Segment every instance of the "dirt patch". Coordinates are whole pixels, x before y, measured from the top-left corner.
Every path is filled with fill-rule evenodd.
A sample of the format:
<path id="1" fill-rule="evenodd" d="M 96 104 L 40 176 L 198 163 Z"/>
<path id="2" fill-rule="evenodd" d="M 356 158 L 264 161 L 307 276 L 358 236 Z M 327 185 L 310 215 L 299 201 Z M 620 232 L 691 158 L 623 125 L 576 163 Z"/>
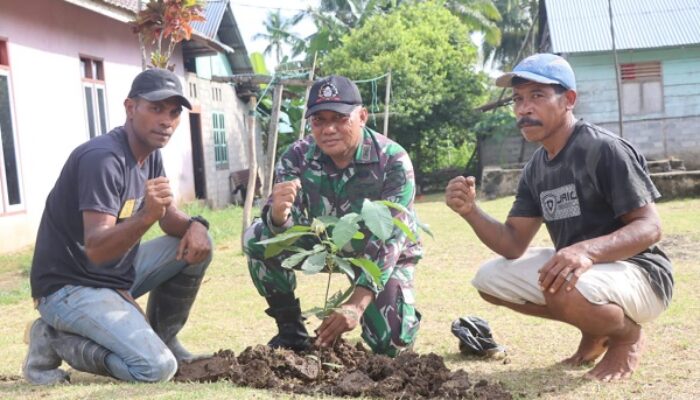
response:
<path id="1" fill-rule="evenodd" d="M 226 379 L 237 385 L 279 391 L 311 395 L 326 395 L 355 397 L 364 396 L 391 399 L 421 399 L 430 398 L 453 399 L 513 399 L 499 384 L 491 384 L 484 380 L 472 383 L 464 370 L 450 371 L 441 357 L 433 353 L 421 355 L 407 350 L 394 359 L 380 355 L 373 355 L 359 342 L 355 347 L 340 339 L 333 348 L 312 350 L 298 354 L 288 350 L 276 349 L 261 345 L 249 347 L 236 357 L 231 350 L 221 350 L 211 357 L 181 364 L 174 380 L 181 382 L 211 382 Z"/>
<path id="2" fill-rule="evenodd" d="M 672 262 L 678 260 L 688 261 L 689 260 L 695 260 L 700 254 L 700 249 L 697 244 L 697 241 L 687 236 L 675 235 L 669 235 L 663 237 L 660 243 L 661 248 L 667 253 Z"/>

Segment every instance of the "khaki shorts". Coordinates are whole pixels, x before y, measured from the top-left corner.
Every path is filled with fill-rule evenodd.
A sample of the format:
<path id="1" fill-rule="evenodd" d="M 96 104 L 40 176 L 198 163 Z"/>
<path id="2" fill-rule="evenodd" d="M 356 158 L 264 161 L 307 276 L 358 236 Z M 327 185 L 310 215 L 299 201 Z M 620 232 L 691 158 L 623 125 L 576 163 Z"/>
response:
<path id="1" fill-rule="evenodd" d="M 619 305 L 630 319 L 638 323 L 650 322 L 666 309 L 663 302 L 653 291 L 646 271 L 630 262 L 619 261 L 614 263 L 595 264 L 579 278 L 575 288 L 590 302 L 597 305 L 613 303 Z M 511 303 L 523 304 L 527 302 L 545 306 L 545 298 L 538 286 L 538 269 L 556 254 L 554 249 L 532 247 L 523 256 L 515 260 L 508 260 L 501 257 L 488 261 L 480 267 L 472 282 L 473 286 L 479 291 Z"/>

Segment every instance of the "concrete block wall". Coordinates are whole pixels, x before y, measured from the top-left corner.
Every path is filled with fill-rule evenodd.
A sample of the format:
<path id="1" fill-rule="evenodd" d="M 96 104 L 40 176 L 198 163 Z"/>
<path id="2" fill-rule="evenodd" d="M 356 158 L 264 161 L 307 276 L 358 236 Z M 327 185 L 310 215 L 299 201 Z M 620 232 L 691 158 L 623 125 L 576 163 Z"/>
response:
<path id="1" fill-rule="evenodd" d="M 246 120 L 247 106 L 237 97 L 234 86 L 224 83 L 214 82 L 194 76 L 190 76 L 187 82 L 194 82 L 197 87 L 197 98 L 200 109 L 203 150 L 204 154 L 207 204 L 213 208 L 222 208 L 231 203 L 231 190 L 229 178 L 231 172 L 248 168 L 247 143 L 245 139 L 247 134 L 247 125 Z M 212 113 L 219 112 L 224 114 L 224 126 L 227 134 L 228 166 L 224 168 L 216 166 L 215 159 Z M 213 88 L 221 89 L 221 99 L 215 99 L 213 95 Z"/>

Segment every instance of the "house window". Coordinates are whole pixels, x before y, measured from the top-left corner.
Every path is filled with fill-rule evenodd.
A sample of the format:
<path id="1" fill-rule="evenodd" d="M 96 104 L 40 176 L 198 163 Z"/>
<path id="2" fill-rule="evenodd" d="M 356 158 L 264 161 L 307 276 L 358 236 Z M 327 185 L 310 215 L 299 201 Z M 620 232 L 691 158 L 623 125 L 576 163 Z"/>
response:
<path id="1" fill-rule="evenodd" d="M 17 134 L 14 121 L 11 80 L 7 47 L 7 42 L 0 40 L 0 145 L 2 149 L 0 153 L 0 214 L 21 209 L 23 201 L 20 179 L 21 175 L 18 159 L 17 144 Z"/>
<path id="2" fill-rule="evenodd" d="M 107 133 L 108 121 L 106 110 L 105 85 L 103 61 L 96 59 L 82 56 L 80 59 L 83 94 L 85 103 L 86 121 L 90 138 Z"/>
<path id="3" fill-rule="evenodd" d="M 189 94 L 192 99 L 196 99 L 197 97 L 197 87 L 196 83 L 192 82 L 190 82 L 189 85 Z"/>
<path id="4" fill-rule="evenodd" d="M 221 102 L 222 100 L 222 92 L 221 88 L 217 88 L 215 87 L 213 88 L 212 89 L 212 100 L 215 102 Z"/>
<path id="5" fill-rule="evenodd" d="M 213 113 L 212 117 L 214 140 L 215 162 L 216 169 L 228 169 L 228 153 L 225 127 L 224 122 L 224 113 Z"/>
<path id="6" fill-rule="evenodd" d="M 620 64 L 623 95 L 623 111 L 625 115 L 635 115 L 651 113 L 655 113 L 663 111 L 663 87 L 660 62 L 648 62 L 644 63 Z"/>

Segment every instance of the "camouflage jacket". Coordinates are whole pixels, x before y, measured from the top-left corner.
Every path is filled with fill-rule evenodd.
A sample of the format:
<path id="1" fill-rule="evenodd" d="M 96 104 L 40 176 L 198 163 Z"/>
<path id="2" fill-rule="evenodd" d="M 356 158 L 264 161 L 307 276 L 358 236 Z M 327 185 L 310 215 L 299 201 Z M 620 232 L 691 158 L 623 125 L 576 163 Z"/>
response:
<path id="1" fill-rule="evenodd" d="M 393 201 L 404 206 L 414 214 L 409 216 L 392 208 L 391 213 L 408 225 L 418 237 L 414 208 L 415 184 L 413 167 L 407 152 L 398 144 L 376 132 L 364 127 L 362 143 L 358 146 L 354 161 L 344 169 L 338 169 L 329 156 L 325 155 L 316 144 L 312 135 L 293 143 L 282 156 L 276 167 L 276 182 L 300 179 L 301 189 L 296 198 L 289 220 L 281 227 L 274 226 L 270 221 L 269 211 L 271 198 L 263 210 L 263 221 L 272 234 L 277 234 L 296 224 L 309 225 L 312 219 L 319 216 L 333 216 L 340 217 L 351 212 L 360 213 L 364 199 Z M 412 243 L 400 229 L 395 228 L 391 238 L 383 242 L 364 228 L 365 239 L 351 241 L 354 256 L 363 256 L 376 262 L 382 271 L 381 281 L 384 285 L 396 268 L 401 268 L 405 262 L 415 264 L 422 255 L 420 240 Z M 358 275 L 356 284 L 373 290 L 376 294 L 378 289 L 370 277 L 363 273 Z"/>

